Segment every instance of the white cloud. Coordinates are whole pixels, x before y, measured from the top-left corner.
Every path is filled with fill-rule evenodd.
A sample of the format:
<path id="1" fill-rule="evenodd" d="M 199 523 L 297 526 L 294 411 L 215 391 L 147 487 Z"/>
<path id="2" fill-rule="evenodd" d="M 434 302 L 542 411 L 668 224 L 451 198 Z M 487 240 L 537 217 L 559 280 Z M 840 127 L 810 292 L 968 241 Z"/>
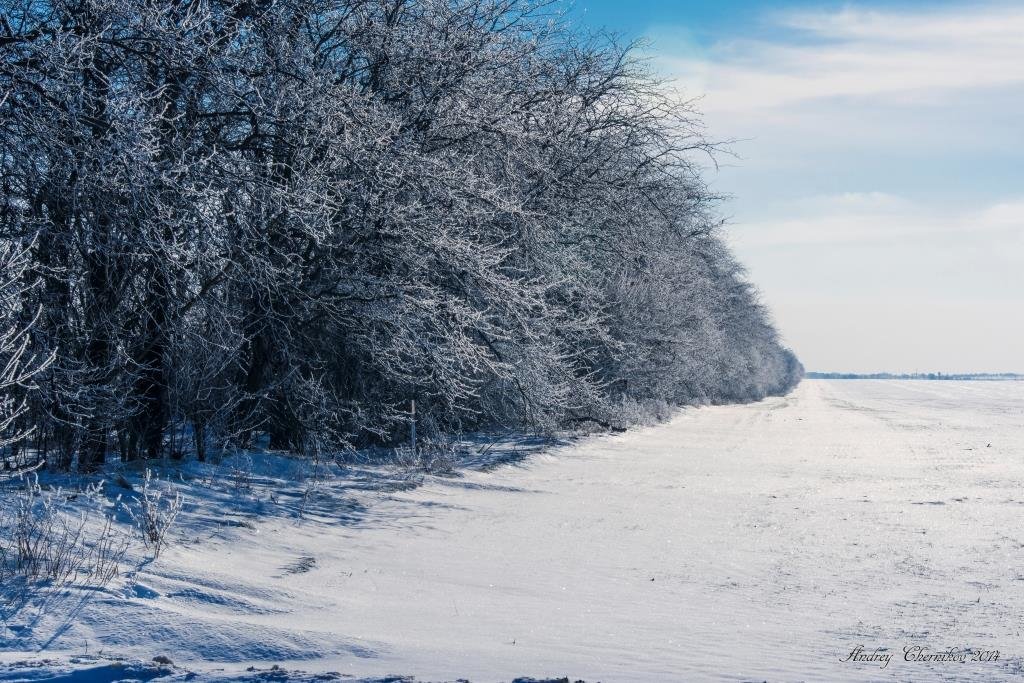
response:
<path id="1" fill-rule="evenodd" d="M 1021 36 L 1024 32 L 1024 13 L 1019 8 L 994 6 L 986 8 L 975 6 L 971 8 L 932 13 L 884 12 L 850 8 L 831 13 L 798 11 L 779 14 L 781 25 L 811 32 L 827 37 L 878 41 L 886 40 L 904 44 L 908 42 L 935 41 L 945 43 L 950 40 L 990 44 L 995 42 L 1019 44 Z"/>
<path id="2" fill-rule="evenodd" d="M 1016 229 L 1024 238 L 1024 199 L 1020 200 L 1000 202 L 983 211 L 979 217 L 979 223 L 984 226 L 1002 228 Z"/>
<path id="3" fill-rule="evenodd" d="M 839 210 L 850 212 L 860 212 L 872 214 L 905 210 L 912 207 L 912 203 L 902 197 L 890 193 L 877 191 L 868 192 L 846 192 L 835 194 L 819 195 L 801 198 L 791 202 L 794 207 L 807 212 L 832 212 Z"/>
<path id="4" fill-rule="evenodd" d="M 990 88 L 1024 84 L 1024 7 L 1012 7 L 905 14 L 848 9 L 837 13 L 805 13 L 784 15 L 777 20 L 779 29 L 796 30 L 796 36 L 783 33 L 775 40 L 739 40 L 715 44 L 704 59 L 666 57 L 660 60 L 665 71 L 676 76 L 683 92 L 706 94 L 701 106 L 709 114 L 777 108 L 806 101 L 833 98 L 872 98 L 904 103 L 940 99 L 966 89 Z"/>
<path id="5" fill-rule="evenodd" d="M 963 240 L 1013 246 L 1024 238 L 1024 199 L 1008 199 L 980 209 L 952 211 L 914 202 L 908 199 L 882 192 L 849 192 L 832 195 L 822 195 L 796 199 L 777 208 L 777 217 L 764 220 L 736 223 L 730 230 L 733 243 L 741 249 L 798 245 L 889 244 L 928 240 L 944 242 Z M 1016 255 L 1024 261 L 1024 251 Z"/>

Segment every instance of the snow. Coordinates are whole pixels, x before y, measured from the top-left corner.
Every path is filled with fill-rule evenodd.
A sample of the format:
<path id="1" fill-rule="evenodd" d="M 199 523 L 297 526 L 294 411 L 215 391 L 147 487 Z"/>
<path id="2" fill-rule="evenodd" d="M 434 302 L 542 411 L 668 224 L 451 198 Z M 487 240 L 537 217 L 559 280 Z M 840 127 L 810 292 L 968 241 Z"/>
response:
<path id="1" fill-rule="evenodd" d="M 212 481 L 210 467 L 187 466 L 182 473 L 188 505 L 171 547 L 114 587 L 23 608 L 0 630 L 0 661 L 51 660 L 35 671 L 74 670 L 70 657 L 100 653 L 148 662 L 157 653 L 205 677 L 243 675 L 250 665 L 374 678 L 395 673 L 427 680 L 507 681 L 520 676 L 568 676 L 593 681 L 766 680 L 1000 680 L 1023 674 L 1021 616 L 1024 604 L 1024 382 L 805 381 L 792 395 L 751 404 L 685 410 L 669 423 L 611 436 L 593 437 L 450 476 L 415 476 L 385 467 L 339 467 L 317 482 L 293 459 L 253 456 L 252 471 L 228 463 Z M 998 662 L 904 662 L 903 647 L 999 649 Z M 857 645 L 894 654 L 891 663 L 842 661 Z M 27 677 L 26 669 L 9 666 L 0 678 Z"/>

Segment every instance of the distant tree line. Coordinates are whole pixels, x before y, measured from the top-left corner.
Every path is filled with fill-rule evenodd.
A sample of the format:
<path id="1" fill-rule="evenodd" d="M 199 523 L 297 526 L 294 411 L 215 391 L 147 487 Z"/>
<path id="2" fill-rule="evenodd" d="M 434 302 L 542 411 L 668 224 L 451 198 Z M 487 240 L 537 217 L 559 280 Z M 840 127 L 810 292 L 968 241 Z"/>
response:
<path id="1" fill-rule="evenodd" d="M 37 361 L 35 381 L 0 385 L 14 411 L 0 423 L 59 469 L 96 470 L 112 452 L 127 461 L 245 445 L 267 433 L 272 447 L 297 451 L 393 443 L 407 433 L 413 399 L 423 434 L 508 426 L 547 430 L 589 422 L 614 426 L 670 406 L 754 399 L 787 391 L 799 381 L 803 367 L 780 343 L 765 310 L 719 234 L 718 199 L 701 178 L 701 166 L 713 151 L 692 109 L 673 100 L 627 46 L 571 32 L 546 6 L 523 0 L 0 0 L 0 235 L 14 279 L 0 313 L 14 340 L 0 364 Z"/>
<path id="2" fill-rule="evenodd" d="M 907 380 L 1017 380 L 1024 379 L 1024 375 L 1013 373 L 891 373 L 886 372 L 865 374 L 828 372 L 807 372 L 806 377 L 810 379 L 884 379 Z"/>

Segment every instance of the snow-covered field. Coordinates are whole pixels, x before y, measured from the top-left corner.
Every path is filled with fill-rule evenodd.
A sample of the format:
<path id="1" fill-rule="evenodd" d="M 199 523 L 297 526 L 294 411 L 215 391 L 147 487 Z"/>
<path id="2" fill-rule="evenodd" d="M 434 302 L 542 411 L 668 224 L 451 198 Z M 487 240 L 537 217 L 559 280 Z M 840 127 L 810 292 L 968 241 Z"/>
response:
<path id="1" fill-rule="evenodd" d="M 0 667 L 0 679 L 43 678 L 68 670 L 70 656 L 99 653 L 148 660 L 160 653 L 203 677 L 243 674 L 250 665 L 366 677 L 401 674 L 428 681 L 504 681 L 523 676 L 568 676 L 593 681 L 794 680 L 1008 680 L 1024 674 L 1024 382 L 805 381 L 792 395 L 755 404 L 686 410 L 668 424 L 578 442 L 485 470 L 466 470 L 456 477 L 427 476 L 420 485 L 392 470 L 344 468 L 314 487 L 308 481 L 284 491 L 258 471 L 211 483 L 195 477 L 183 485 L 190 501 L 175 543 L 158 559 L 105 591 L 83 591 L 15 612 L 0 631 L 0 661 L 53 660 L 33 670 Z M 996 662 L 904 661 L 904 646 L 935 654 L 956 648 L 1000 651 Z M 866 657 L 885 647 L 893 661 L 842 661 L 860 644 Z"/>

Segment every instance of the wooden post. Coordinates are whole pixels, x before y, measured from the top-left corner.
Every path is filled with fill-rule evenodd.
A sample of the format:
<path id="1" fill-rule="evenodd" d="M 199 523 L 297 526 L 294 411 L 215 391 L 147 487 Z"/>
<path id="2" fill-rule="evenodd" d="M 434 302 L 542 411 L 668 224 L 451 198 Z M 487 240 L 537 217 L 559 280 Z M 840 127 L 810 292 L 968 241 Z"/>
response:
<path id="1" fill-rule="evenodd" d="M 416 412 L 415 399 L 411 399 L 411 404 L 411 447 L 414 455 L 417 451 L 417 433 Z"/>

